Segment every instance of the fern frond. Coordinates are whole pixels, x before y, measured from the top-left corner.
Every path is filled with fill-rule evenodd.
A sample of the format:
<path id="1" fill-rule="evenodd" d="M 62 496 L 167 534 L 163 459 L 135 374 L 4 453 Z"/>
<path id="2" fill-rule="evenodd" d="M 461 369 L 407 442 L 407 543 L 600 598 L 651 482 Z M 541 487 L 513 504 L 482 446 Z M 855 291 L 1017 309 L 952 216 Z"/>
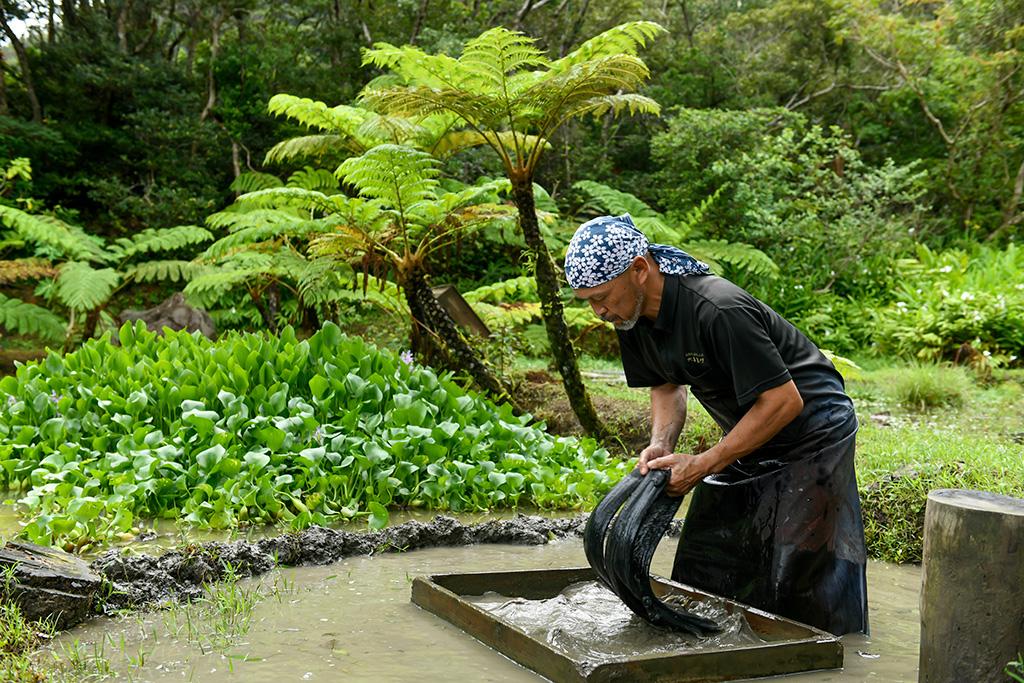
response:
<path id="1" fill-rule="evenodd" d="M 248 193 L 241 196 L 236 200 L 235 205 L 243 210 L 262 209 L 299 209 L 311 212 L 333 213 L 346 210 L 347 198 L 342 195 L 328 195 L 321 192 L 291 187 L 277 187 Z"/>
<path id="2" fill-rule="evenodd" d="M 218 240 L 198 257 L 205 260 L 216 259 L 244 246 L 265 242 L 286 234 L 291 237 L 305 237 L 311 234 L 325 231 L 326 227 L 321 220 L 305 221 L 297 221 L 293 219 L 288 221 L 271 223 L 242 228 Z"/>
<path id="3" fill-rule="evenodd" d="M 481 318 L 487 326 L 492 328 L 506 326 L 521 326 L 540 321 L 542 317 L 540 304 L 533 302 L 515 302 L 498 305 L 481 302 L 471 303 L 473 309 Z"/>
<path id="4" fill-rule="evenodd" d="M 462 130 L 449 133 L 436 139 L 428 151 L 437 158 L 444 158 L 463 150 L 487 144 L 505 149 L 510 152 L 514 152 L 517 143 L 522 147 L 532 148 L 539 144 L 547 148 L 551 147 L 549 142 L 533 135 L 514 134 L 509 131 L 479 133 L 472 130 Z"/>
<path id="5" fill-rule="evenodd" d="M 506 299 L 519 300 L 536 300 L 537 291 L 535 278 L 530 276 L 523 276 L 493 283 L 464 293 L 463 296 L 468 303 L 481 303 L 502 304 Z"/>
<path id="6" fill-rule="evenodd" d="M 454 89 L 474 78 L 473 71 L 455 59 L 444 54 L 430 55 L 413 46 L 396 47 L 388 43 L 375 43 L 372 48 L 362 48 L 362 65 L 372 65 L 385 70 L 390 70 L 407 84 L 416 83 L 432 89 Z"/>
<path id="7" fill-rule="evenodd" d="M 83 261 L 71 261 L 62 265 L 55 282 L 57 298 L 68 308 L 80 312 L 91 311 L 107 301 L 122 277 L 113 268 L 95 269 Z"/>
<path id="8" fill-rule="evenodd" d="M 287 183 L 287 187 L 293 187 L 308 190 L 316 190 L 331 194 L 337 193 L 339 189 L 337 179 L 331 172 L 324 169 L 317 169 L 307 166 L 302 169 L 293 173 L 288 179 Z"/>
<path id="9" fill-rule="evenodd" d="M 212 266 L 197 263 L 192 261 L 174 260 L 165 260 L 163 261 L 148 261 L 138 264 L 132 265 L 125 269 L 124 274 L 125 279 L 132 280 L 136 282 L 145 282 L 168 281 L 172 282 L 187 281 L 212 271 Z"/>
<path id="10" fill-rule="evenodd" d="M 329 154 L 347 152 L 359 154 L 365 151 L 365 147 L 356 139 L 348 136 L 332 134 L 300 136 L 284 140 L 274 145 L 266 154 L 264 160 L 264 164 L 275 164 L 297 159 L 311 158 L 320 159 Z"/>
<path id="11" fill-rule="evenodd" d="M 731 243 L 724 240 L 693 240 L 687 241 L 684 248 L 692 255 L 699 259 L 710 263 L 719 262 L 728 264 L 733 267 L 747 272 L 753 275 L 772 278 L 777 277 L 779 273 L 779 268 L 764 252 L 750 245 L 741 243 Z"/>
<path id="12" fill-rule="evenodd" d="M 6 284 L 23 280 L 35 280 L 55 277 L 57 273 L 56 267 L 50 262 L 44 259 L 34 258 L 0 261 L 0 284 Z"/>
<path id="13" fill-rule="evenodd" d="M 668 31 L 656 22 L 644 21 L 636 21 L 618 25 L 584 42 L 575 50 L 551 64 L 550 69 L 554 71 L 561 71 L 596 58 L 620 54 L 634 55 L 652 39 Z"/>
<path id="14" fill-rule="evenodd" d="M 486 31 L 467 43 L 458 62 L 469 70 L 470 76 L 459 84 L 474 92 L 493 94 L 508 92 L 507 86 L 510 75 L 520 71 L 549 65 L 549 61 L 535 45 L 534 39 L 522 34 L 499 26 Z"/>
<path id="15" fill-rule="evenodd" d="M 566 117 L 581 118 L 587 115 L 599 117 L 610 113 L 613 116 L 618 116 L 626 112 L 630 115 L 643 114 L 660 115 L 660 104 L 648 97 L 633 93 L 625 93 L 621 94 L 602 95 L 585 100 L 568 111 Z"/>
<path id="16" fill-rule="evenodd" d="M 205 219 L 208 226 L 215 229 L 226 229 L 232 232 L 251 227 L 256 227 L 268 224 L 289 224 L 308 216 L 308 212 L 295 209 L 255 209 L 233 205 L 221 211 L 210 215 Z"/>
<path id="17" fill-rule="evenodd" d="M 214 236 L 209 231 L 202 227 L 191 225 L 183 225 L 170 228 L 157 229 L 149 228 L 142 231 L 129 238 L 118 238 L 110 249 L 119 259 L 127 259 L 140 254 L 164 251 L 172 251 L 211 240 Z"/>
<path id="18" fill-rule="evenodd" d="M 185 285 L 183 292 L 188 299 L 203 307 L 207 307 L 235 288 L 244 283 L 251 282 L 272 274 L 272 265 L 267 258 L 265 264 L 252 265 L 248 267 L 236 267 L 226 266 L 204 273 L 194 280 Z"/>
<path id="19" fill-rule="evenodd" d="M 36 335 L 51 341 L 63 340 L 66 322 L 49 310 L 14 298 L 9 298 L 0 293 L 0 327 L 15 333 Z"/>
<path id="20" fill-rule="evenodd" d="M 612 324 L 601 320 L 589 306 L 587 307 L 568 307 L 564 309 L 566 323 L 572 329 L 590 328 L 604 326 L 611 326 Z"/>
<path id="21" fill-rule="evenodd" d="M 574 183 L 573 187 L 583 192 L 591 198 L 600 210 L 613 214 L 629 213 L 634 219 L 642 217 L 652 217 L 657 218 L 661 215 L 644 202 L 632 194 L 618 190 L 598 182 L 587 180 L 582 180 Z"/>
<path id="22" fill-rule="evenodd" d="M 268 173 L 256 172 L 243 172 L 233 181 L 229 187 L 230 190 L 237 193 L 246 193 L 275 187 L 279 187 L 284 184 L 278 177 Z"/>
<path id="23" fill-rule="evenodd" d="M 344 105 L 330 107 L 323 102 L 286 94 L 276 94 L 268 101 L 268 112 L 274 115 L 287 117 L 309 128 L 315 128 L 325 132 L 351 137 L 358 128 L 372 113 L 365 109 Z"/>
<path id="24" fill-rule="evenodd" d="M 104 263 L 110 258 L 99 244 L 88 236 L 82 229 L 68 224 L 52 216 L 30 214 L 13 207 L 0 204 L 0 224 L 7 225 L 27 241 L 53 248 L 63 256 L 75 259 Z"/>
<path id="25" fill-rule="evenodd" d="M 387 205 L 401 212 L 405 212 L 418 203 L 434 198 L 438 173 L 437 162 L 427 153 L 404 146 L 387 144 L 375 147 L 361 156 L 348 159 L 339 166 L 337 173 L 342 180 L 355 188 L 361 195 L 381 200 Z"/>

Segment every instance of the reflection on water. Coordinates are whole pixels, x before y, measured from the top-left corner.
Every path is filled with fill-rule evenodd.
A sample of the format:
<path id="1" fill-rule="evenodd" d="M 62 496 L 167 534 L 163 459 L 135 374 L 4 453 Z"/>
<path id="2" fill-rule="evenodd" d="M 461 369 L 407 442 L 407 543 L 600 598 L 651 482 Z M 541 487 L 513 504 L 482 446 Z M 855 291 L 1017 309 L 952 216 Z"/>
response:
<path id="1" fill-rule="evenodd" d="M 576 661 L 586 661 L 595 665 L 641 654 L 674 653 L 766 643 L 755 634 L 739 612 L 731 614 L 722 600 L 697 601 L 687 596 L 678 594 L 669 596 L 664 602 L 716 622 L 723 629 L 721 633 L 703 637 L 656 628 L 632 613 L 618 597 L 598 581 L 587 581 L 568 585 L 559 595 L 548 599 L 532 600 L 519 597 L 511 598 L 492 592 L 476 597 L 465 598 L 525 632 L 532 637 L 543 640 Z"/>
<path id="2" fill-rule="evenodd" d="M 266 586 L 290 584 L 295 588 L 265 599 L 254 607 L 251 630 L 225 651 L 191 644 L 181 631 L 168 628 L 167 613 L 158 611 L 117 619 L 97 619 L 60 636 L 56 649 L 79 639 L 84 649 L 106 640 L 105 654 L 123 677 L 136 681 L 360 681 L 537 681 L 544 680 L 483 645 L 454 626 L 410 603 L 411 577 L 426 574 L 475 571 L 545 569 L 587 566 L 581 539 L 571 539 L 540 546 L 486 545 L 418 550 L 413 552 L 353 558 L 329 566 L 280 569 L 259 580 Z M 870 563 L 869 590 L 873 636 L 845 636 L 845 670 L 793 675 L 779 681 L 805 683 L 828 681 L 916 681 L 920 568 Z M 670 573 L 675 540 L 667 539 L 654 558 L 653 571 L 661 576 Z M 858 656 L 858 650 L 878 658 Z"/>

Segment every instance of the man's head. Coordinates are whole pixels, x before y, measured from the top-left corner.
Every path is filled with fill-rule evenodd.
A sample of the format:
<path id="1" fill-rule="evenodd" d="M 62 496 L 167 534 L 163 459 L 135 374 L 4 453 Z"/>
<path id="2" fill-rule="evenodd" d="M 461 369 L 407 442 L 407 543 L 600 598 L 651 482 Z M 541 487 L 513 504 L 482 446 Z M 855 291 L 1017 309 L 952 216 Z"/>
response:
<path id="1" fill-rule="evenodd" d="M 619 217 L 605 216 L 594 219 L 580 226 L 572 238 L 566 254 L 565 265 L 566 277 L 576 296 L 589 302 L 597 316 L 621 330 L 631 329 L 644 312 L 644 304 L 648 301 L 644 291 L 652 271 L 657 272 L 657 267 L 647 254 L 650 242 L 634 225 L 630 216 L 626 214 Z"/>

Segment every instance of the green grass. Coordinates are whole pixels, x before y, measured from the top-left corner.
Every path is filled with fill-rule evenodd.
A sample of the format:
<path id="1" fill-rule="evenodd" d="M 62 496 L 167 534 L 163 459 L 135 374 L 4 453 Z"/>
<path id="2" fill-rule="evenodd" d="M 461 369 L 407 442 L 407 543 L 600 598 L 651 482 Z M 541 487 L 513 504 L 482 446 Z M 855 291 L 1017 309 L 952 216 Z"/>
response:
<path id="1" fill-rule="evenodd" d="M 1024 374 L 1008 371 L 981 381 L 963 370 L 936 366 L 881 367 L 866 372 L 863 380 L 851 382 L 848 388 L 855 401 L 861 423 L 858 444 L 857 468 L 869 555 L 893 562 L 921 562 L 924 516 L 928 491 L 941 488 L 980 490 L 1024 498 L 1024 428 L 1020 416 L 1024 414 Z M 908 400 L 907 387 L 938 387 L 934 395 L 954 391 L 960 402 Z M 895 387 L 894 377 L 906 383 Z"/>

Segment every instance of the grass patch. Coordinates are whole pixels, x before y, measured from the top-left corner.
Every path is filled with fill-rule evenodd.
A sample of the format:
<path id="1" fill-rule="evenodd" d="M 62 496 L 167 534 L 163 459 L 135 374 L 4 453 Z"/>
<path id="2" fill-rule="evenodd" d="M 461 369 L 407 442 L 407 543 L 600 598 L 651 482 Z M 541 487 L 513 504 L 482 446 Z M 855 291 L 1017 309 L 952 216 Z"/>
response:
<path id="1" fill-rule="evenodd" d="M 851 383 L 849 388 L 857 406 L 861 427 L 858 439 L 857 468 L 869 556 L 893 562 L 921 562 L 924 516 L 928 491 L 941 488 L 950 488 L 987 491 L 1017 497 L 1024 497 L 1024 447 L 1019 416 L 1024 413 L 1024 394 L 1017 374 L 1006 374 L 982 387 L 968 377 L 959 407 L 946 403 L 922 410 L 899 398 L 904 395 L 889 390 L 890 378 L 903 372 L 904 368 L 887 368 L 867 373 L 864 381 Z M 930 367 L 931 372 L 947 381 L 949 368 Z M 914 378 L 929 368 L 914 368 Z M 922 379 L 919 384 L 932 383 Z"/>
<path id="2" fill-rule="evenodd" d="M 961 367 L 922 364 L 891 368 L 874 374 L 874 381 L 880 382 L 885 392 L 891 400 L 909 410 L 925 411 L 934 408 L 962 406 L 976 386 L 968 370 Z"/>

